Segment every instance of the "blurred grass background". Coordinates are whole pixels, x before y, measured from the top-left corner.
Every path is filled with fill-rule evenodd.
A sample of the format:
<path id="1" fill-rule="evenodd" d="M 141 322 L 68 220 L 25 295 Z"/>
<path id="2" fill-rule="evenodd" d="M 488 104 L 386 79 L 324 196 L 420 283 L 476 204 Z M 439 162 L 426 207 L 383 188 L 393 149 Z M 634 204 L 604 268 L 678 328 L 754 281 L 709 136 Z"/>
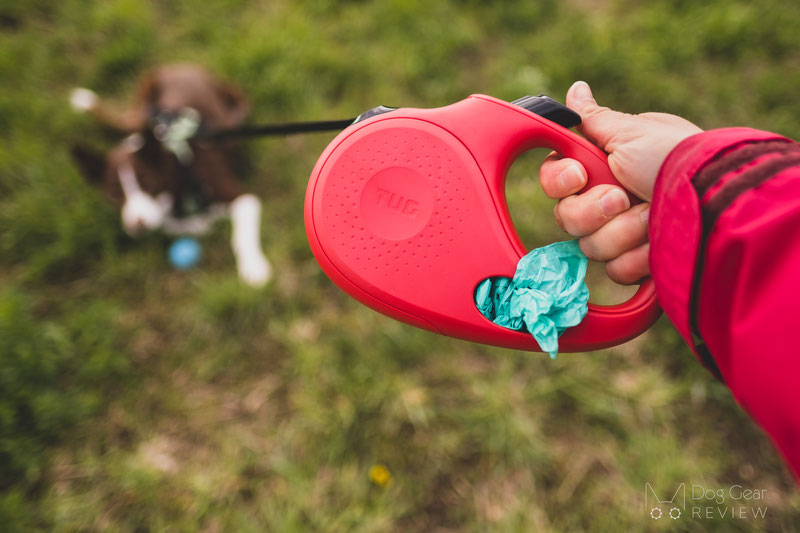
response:
<path id="1" fill-rule="evenodd" d="M 561 100 L 574 79 L 589 81 L 600 103 L 631 112 L 657 110 L 680 114 L 706 128 L 745 124 L 800 138 L 800 4 L 776 1 L 587 1 L 367 0 L 241 1 L 31 0 L 0 3 L 0 502 L 0 527 L 5 531 L 665 531 L 798 531 L 800 502 L 792 481 L 769 442 L 694 358 L 665 319 L 636 341 L 603 352 L 561 355 L 555 362 L 540 354 L 488 348 L 419 331 L 365 309 L 334 287 L 319 270 L 304 239 L 302 208 L 307 176 L 332 133 L 250 141 L 253 171 L 248 185 L 264 199 L 263 241 L 278 278 L 262 292 L 239 286 L 224 223 L 204 239 L 203 267 L 185 274 L 169 268 L 163 236 L 132 242 L 119 230 L 118 215 L 81 179 L 66 150 L 77 139 L 109 146 L 97 124 L 70 111 L 66 95 L 73 86 L 88 86 L 107 98 L 124 103 L 142 70 L 171 61 L 195 61 L 243 87 L 253 100 L 253 121 L 313 120 L 353 116 L 377 104 L 436 107 L 481 91 L 504 99 L 545 92 Z M 766 489 L 766 519 L 650 520 L 644 508 L 645 482 L 665 492 L 681 483 Z M 508 189 L 513 217 L 529 247 L 563 239 L 550 217 L 553 203 L 540 193 L 535 174 L 542 153 L 528 153 L 512 167 Z M 595 302 L 621 298 L 595 267 L 590 284 Z"/>

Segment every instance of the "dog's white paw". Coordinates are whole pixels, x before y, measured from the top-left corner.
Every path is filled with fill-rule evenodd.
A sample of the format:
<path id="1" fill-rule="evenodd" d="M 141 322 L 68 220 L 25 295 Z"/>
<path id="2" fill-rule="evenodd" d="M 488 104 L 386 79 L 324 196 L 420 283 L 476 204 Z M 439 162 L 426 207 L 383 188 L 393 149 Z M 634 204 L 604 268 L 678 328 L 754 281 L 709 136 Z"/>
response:
<path id="1" fill-rule="evenodd" d="M 95 92 L 85 88 L 74 88 L 70 94 L 70 102 L 73 109 L 83 112 L 91 110 L 97 106 L 99 98 Z"/>
<path id="2" fill-rule="evenodd" d="M 237 259 L 237 266 L 239 277 L 248 285 L 252 287 L 262 287 L 270 280 L 272 272 L 271 266 L 265 255 L 258 253 L 252 253 L 250 254 L 242 254 Z"/>

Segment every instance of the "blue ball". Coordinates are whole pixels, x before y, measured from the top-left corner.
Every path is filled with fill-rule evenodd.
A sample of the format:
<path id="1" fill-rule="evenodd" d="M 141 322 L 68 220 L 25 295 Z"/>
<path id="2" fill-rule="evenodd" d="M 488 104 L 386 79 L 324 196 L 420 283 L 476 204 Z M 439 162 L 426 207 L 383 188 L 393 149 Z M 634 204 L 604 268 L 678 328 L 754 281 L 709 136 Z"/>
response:
<path id="1" fill-rule="evenodd" d="M 169 260 L 174 267 L 181 270 L 189 269 L 196 265 L 200 258 L 201 254 L 201 247 L 195 238 L 183 237 L 175 241 L 170 247 L 168 252 Z"/>

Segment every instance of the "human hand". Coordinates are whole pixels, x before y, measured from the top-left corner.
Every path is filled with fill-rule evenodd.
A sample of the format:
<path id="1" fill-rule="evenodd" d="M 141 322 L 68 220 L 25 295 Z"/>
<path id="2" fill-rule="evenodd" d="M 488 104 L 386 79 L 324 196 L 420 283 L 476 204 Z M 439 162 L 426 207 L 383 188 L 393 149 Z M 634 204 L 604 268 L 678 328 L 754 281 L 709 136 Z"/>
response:
<path id="1" fill-rule="evenodd" d="M 684 139 L 703 130 L 686 120 L 674 115 L 660 113 L 626 114 L 598 106 L 587 83 L 578 81 L 567 92 L 566 105 L 581 115 L 582 125 L 577 128 L 590 141 L 608 154 L 608 161 L 611 171 L 623 186 L 645 202 L 631 207 L 629 199 L 622 189 L 613 185 L 598 185 L 579 195 L 574 194 L 584 187 L 587 181 L 587 172 L 580 162 L 552 153 L 546 158 L 540 169 L 540 182 L 545 193 L 552 198 L 559 199 L 554 213 L 559 226 L 565 231 L 578 238 L 581 249 L 590 260 L 606 262 L 606 272 L 612 280 L 622 284 L 633 284 L 649 274 L 648 216 L 654 184 L 661 165 L 671 150 Z"/>

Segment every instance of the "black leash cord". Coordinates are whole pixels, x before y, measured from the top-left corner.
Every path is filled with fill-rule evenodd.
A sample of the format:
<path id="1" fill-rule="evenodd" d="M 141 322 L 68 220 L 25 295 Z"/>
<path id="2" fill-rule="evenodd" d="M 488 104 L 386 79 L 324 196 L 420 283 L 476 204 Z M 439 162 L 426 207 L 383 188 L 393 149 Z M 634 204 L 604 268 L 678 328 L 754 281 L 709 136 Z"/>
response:
<path id="1" fill-rule="evenodd" d="M 356 117 L 348 119 L 327 121 L 303 122 L 246 126 L 226 130 L 208 131 L 198 131 L 194 136 L 195 138 L 211 140 L 218 140 L 237 137 L 247 137 L 277 135 L 284 135 L 300 133 L 317 132 L 337 130 L 341 130 L 351 125 L 356 119 Z"/>

